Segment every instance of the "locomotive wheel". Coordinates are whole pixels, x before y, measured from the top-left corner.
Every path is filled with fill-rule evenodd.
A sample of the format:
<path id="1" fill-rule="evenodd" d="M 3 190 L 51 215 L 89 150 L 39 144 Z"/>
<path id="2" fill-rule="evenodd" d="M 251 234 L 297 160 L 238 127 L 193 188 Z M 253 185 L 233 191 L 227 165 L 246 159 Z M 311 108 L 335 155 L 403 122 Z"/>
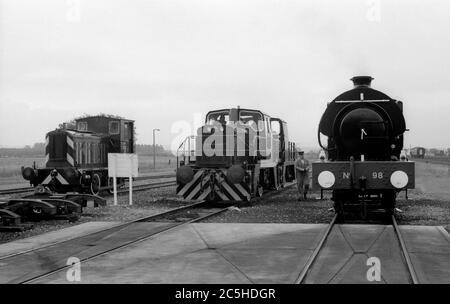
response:
<path id="1" fill-rule="evenodd" d="M 94 174 L 92 177 L 91 186 L 90 184 L 91 194 L 96 195 L 98 195 L 100 191 L 101 184 L 101 180 L 99 175 L 98 174 Z"/>

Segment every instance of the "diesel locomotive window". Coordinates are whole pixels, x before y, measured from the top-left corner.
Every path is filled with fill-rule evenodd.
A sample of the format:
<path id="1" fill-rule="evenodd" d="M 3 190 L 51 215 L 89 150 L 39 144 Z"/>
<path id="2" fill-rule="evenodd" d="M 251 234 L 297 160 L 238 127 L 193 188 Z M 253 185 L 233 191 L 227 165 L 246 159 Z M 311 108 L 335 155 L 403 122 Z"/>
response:
<path id="1" fill-rule="evenodd" d="M 110 122 L 109 123 L 109 134 L 119 134 L 119 126 L 120 126 L 118 121 L 112 121 Z"/>
<path id="2" fill-rule="evenodd" d="M 228 111 L 222 111 L 220 112 L 216 112 L 210 113 L 207 117 L 207 124 L 211 124 L 214 122 L 218 122 L 222 124 L 228 124 L 229 120 L 229 115 Z"/>
<path id="3" fill-rule="evenodd" d="M 281 130 L 281 126 L 279 121 L 271 121 L 271 126 L 272 132 L 275 132 L 276 134 L 280 134 Z"/>
<path id="4" fill-rule="evenodd" d="M 240 111 L 240 121 L 243 123 L 253 127 L 255 129 L 260 131 L 264 129 L 264 122 L 261 114 L 257 112 L 247 111 Z"/>
<path id="5" fill-rule="evenodd" d="M 77 130 L 80 131 L 86 131 L 88 130 L 88 126 L 87 122 L 81 121 L 82 122 L 78 122 L 77 125 Z"/>

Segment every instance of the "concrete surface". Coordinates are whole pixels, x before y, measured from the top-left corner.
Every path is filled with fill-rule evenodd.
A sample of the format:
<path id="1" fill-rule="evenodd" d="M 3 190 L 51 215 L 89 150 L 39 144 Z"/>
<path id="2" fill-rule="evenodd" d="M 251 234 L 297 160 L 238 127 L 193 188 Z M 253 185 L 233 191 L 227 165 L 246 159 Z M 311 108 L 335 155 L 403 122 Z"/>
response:
<path id="1" fill-rule="evenodd" d="M 81 283 L 277 283 L 294 283 L 327 227 L 323 224 L 238 224 L 198 223 L 175 228 L 143 241 L 82 263 L 81 268 Z M 331 232 L 329 237 L 306 279 L 306 283 L 411 283 L 398 242 L 391 226 L 375 225 L 336 225 Z M 401 226 L 416 271 L 422 283 L 450 283 L 450 246 L 448 233 L 436 227 L 414 226 Z M 366 264 L 369 257 L 378 257 L 381 263 L 381 282 L 371 282 L 367 281 L 367 272 L 369 268 Z M 39 280 L 38 283 L 68 283 L 65 270 Z"/>
<path id="2" fill-rule="evenodd" d="M 58 242 L 64 241 L 92 233 L 119 225 L 121 222 L 103 222 L 98 221 L 94 222 L 88 222 L 39 235 L 10 242 L 2 244 L 0 244 L 0 259 L 3 257 L 19 253 L 54 244 Z"/>
<path id="3" fill-rule="evenodd" d="M 421 283 L 433 283 L 437 284 L 441 283 L 450 284 L 450 237 L 446 230 L 441 227 L 427 226 L 400 226 L 400 229 L 405 240 L 406 246 L 410 255 L 417 277 Z"/>
<path id="4" fill-rule="evenodd" d="M 326 228 L 325 224 L 308 225 L 296 224 L 229 224 L 202 223 L 182 226 L 163 233 L 150 239 L 110 253 L 106 256 L 96 258 L 81 265 L 81 283 L 269 283 L 293 283 L 317 244 Z M 43 283 L 67 283 L 65 270 L 37 281 Z"/>
<path id="5" fill-rule="evenodd" d="M 55 270 L 64 268 L 70 259 L 75 258 L 82 260 L 95 256 L 100 256 L 105 252 L 120 247 L 125 246 L 133 242 L 144 239 L 174 226 L 174 223 L 135 223 L 124 226 L 123 225 L 114 227 L 107 231 L 101 231 L 89 234 L 73 239 L 69 241 L 36 249 L 19 255 L 2 258 L 0 260 L 0 284 L 5 283 L 21 283 Z"/>

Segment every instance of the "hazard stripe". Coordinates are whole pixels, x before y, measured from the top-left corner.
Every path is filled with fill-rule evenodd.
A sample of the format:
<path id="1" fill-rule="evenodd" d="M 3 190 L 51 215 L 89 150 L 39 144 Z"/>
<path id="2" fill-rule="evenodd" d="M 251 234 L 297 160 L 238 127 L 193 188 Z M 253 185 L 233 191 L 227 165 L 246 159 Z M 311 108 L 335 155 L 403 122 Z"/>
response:
<path id="1" fill-rule="evenodd" d="M 49 159 L 49 146 L 48 148 L 49 142 L 49 137 L 50 136 L 46 135 L 45 140 L 45 166 L 48 163 Z"/>
<path id="2" fill-rule="evenodd" d="M 202 187 L 202 185 L 206 184 L 208 182 L 209 176 L 205 176 L 207 177 L 203 178 L 202 182 L 197 184 L 197 186 L 189 193 L 187 197 L 184 197 L 188 200 L 192 200 L 196 195 L 197 194 L 201 191 Z"/>
<path id="3" fill-rule="evenodd" d="M 248 199 L 250 199 L 250 195 L 244 188 L 241 184 L 234 184 L 234 185 L 241 193 L 243 195 Z"/>
<path id="4" fill-rule="evenodd" d="M 68 181 L 60 174 L 58 172 L 58 175 L 56 177 L 59 182 L 64 185 L 69 185 Z M 44 179 L 45 180 L 40 183 L 42 184 L 49 184 L 51 180 L 51 173 Z"/>
<path id="5" fill-rule="evenodd" d="M 58 175 L 56 177 L 60 183 L 64 185 L 68 185 L 69 184 L 66 179 L 64 179 L 58 172 Z"/>
<path id="6" fill-rule="evenodd" d="M 201 188 L 200 183 L 184 198 L 187 200 L 192 200 L 195 195 L 198 194 Z"/>
<path id="7" fill-rule="evenodd" d="M 184 195 L 191 186 L 196 183 L 198 179 L 199 179 L 203 172 L 202 170 L 198 170 L 196 174 L 194 176 L 193 180 L 187 184 L 183 186 L 183 187 L 178 194 L 179 195 L 184 196 Z"/>
<path id="8" fill-rule="evenodd" d="M 236 193 L 224 179 L 222 179 L 223 182 L 221 184 L 224 189 L 225 187 L 225 191 L 226 189 L 228 193 L 232 196 L 234 200 L 241 200 L 240 196 Z"/>
<path id="9" fill-rule="evenodd" d="M 66 139 L 68 146 L 72 148 L 73 150 L 74 146 L 74 143 L 72 139 L 68 136 L 67 135 Z"/>
<path id="10" fill-rule="evenodd" d="M 222 200 L 226 201 L 230 200 L 222 191 L 218 190 L 216 192 Z"/>
<path id="11" fill-rule="evenodd" d="M 48 184 L 51 180 L 51 175 L 49 174 L 44 180 L 42 183 L 43 184 Z"/>
<path id="12" fill-rule="evenodd" d="M 74 166 L 74 158 L 73 160 L 72 156 L 68 155 L 70 154 L 68 152 L 66 155 L 67 160 L 69 163 L 70 164 L 73 166 Z"/>
<path id="13" fill-rule="evenodd" d="M 198 197 L 198 200 L 204 200 L 211 192 L 211 188 L 209 187 L 207 187 L 203 193 Z"/>

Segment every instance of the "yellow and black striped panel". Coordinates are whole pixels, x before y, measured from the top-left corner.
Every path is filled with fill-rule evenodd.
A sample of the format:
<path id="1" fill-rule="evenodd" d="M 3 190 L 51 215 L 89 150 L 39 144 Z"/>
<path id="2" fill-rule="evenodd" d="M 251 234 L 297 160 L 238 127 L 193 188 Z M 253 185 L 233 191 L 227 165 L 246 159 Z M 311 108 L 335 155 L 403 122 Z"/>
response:
<path id="1" fill-rule="evenodd" d="M 177 195 L 181 196 L 187 200 L 201 200 L 205 199 L 210 194 L 211 190 L 210 183 L 210 176 L 205 170 L 201 169 L 195 172 L 194 176 L 192 181 L 184 185 L 178 184 L 177 189 Z"/>
<path id="2" fill-rule="evenodd" d="M 75 166 L 74 148 L 74 142 L 72 138 L 71 138 L 68 134 L 66 138 L 67 146 L 67 150 L 66 157 L 67 161 L 71 166 Z"/>
<path id="3" fill-rule="evenodd" d="M 228 182 L 223 176 L 224 170 L 212 170 L 200 169 L 195 172 L 193 180 L 187 184 L 183 185 L 179 184 L 177 188 L 177 194 L 188 200 L 208 200 L 217 199 L 227 201 L 248 201 L 251 197 L 249 187 L 244 183 L 233 184 Z"/>
<path id="4" fill-rule="evenodd" d="M 221 200 L 232 201 L 246 201 L 250 200 L 251 196 L 249 186 L 243 182 L 235 184 L 229 182 L 224 178 L 222 177 L 223 175 L 217 172 L 215 175 L 216 184 L 215 193 L 219 196 Z"/>

